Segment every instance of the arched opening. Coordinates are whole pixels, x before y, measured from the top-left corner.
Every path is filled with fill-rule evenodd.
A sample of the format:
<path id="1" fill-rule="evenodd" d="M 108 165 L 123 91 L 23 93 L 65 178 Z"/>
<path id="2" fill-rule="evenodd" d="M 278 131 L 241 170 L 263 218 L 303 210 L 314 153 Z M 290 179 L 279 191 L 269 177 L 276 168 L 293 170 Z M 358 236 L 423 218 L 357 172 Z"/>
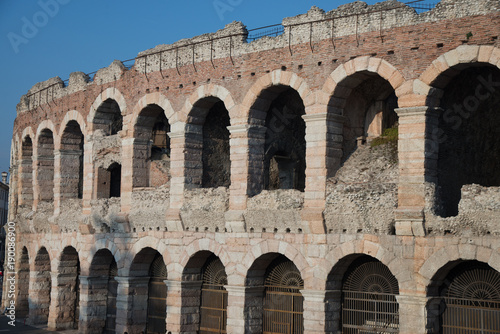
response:
<path id="1" fill-rule="evenodd" d="M 148 289 L 147 331 L 147 333 L 166 333 L 166 302 L 167 288 L 164 280 L 167 280 L 167 273 L 165 264 L 161 255 L 157 253 L 150 267 L 149 273 L 150 277 Z"/>
<path id="2" fill-rule="evenodd" d="M 245 316 L 246 328 L 249 328 L 249 332 L 256 333 L 260 332 L 265 333 L 289 333 L 298 334 L 303 333 L 304 329 L 303 320 L 303 303 L 304 299 L 299 291 L 304 288 L 304 283 L 300 273 L 296 266 L 286 257 L 277 253 L 268 253 L 258 258 L 249 270 L 246 279 L 246 285 L 253 288 L 247 292 L 245 300 Z"/>
<path id="3" fill-rule="evenodd" d="M 107 99 L 106 101 L 102 102 L 96 111 L 95 116 L 93 120 L 94 126 L 94 130 L 102 130 L 105 136 L 108 136 L 118 134 L 118 132 L 122 130 L 123 124 L 123 119 L 120 108 L 118 104 L 115 100 L 111 99 Z"/>
<path id="4" fill-rule="evenodd" d="M 261 92 L 250 109 L 249 123 L 253 125 L 264 126 L 263 131 L 257 127 L 251 130 L 250 136 L 255 139 L 249 154 L 254 166 L 250 171 L 250 182 L 249 195 L 256 195 L 263 189 L 273 190 L 278 189 L 295 189 L 303 192 L 305 188 L 305 173 L 306 165 L 305 154 L 306 150 L 305 135 L 305 123 L 302 117 L 305 113 L 305 108 L 302 100 L 298 92 L 289 86 L 278 85 L 267 88 Z"/>
<path id="5" fill-rule="evenodd" d="M 230 124 L 229 114 L 222 101 L 218 100 L 209 110 L 203 125 L 203 143 L 202 160 L 203 164 L 202 187 L 204 188 L 229 187 L 230 183 L 230 162 L 229 139 L 229 131 L 227 128 Z"/>
<path id="6" fill-rule="evenodd" d="M 33 146 L 31 138 L 27 136 L 22 140 L 21 159 L 20 166 L 21 168 L 19 177 L 21 182 L 21 191 L 19 205 L 22 207 L 31 208 L 33 200 Z"/>
<path id="7" fill-rule="evenodd" d="M 121 196 L 121 166 L 118 162 L 114 162 L 107 168 L 98 167 L 98 177 L 97 198 L 112 198 Z"/>
<path id="8" fill-rule="evenodd" d="M 327 293 L 326 330 L 331 332 L 354 333 L 399 333 L 399 307 L 396 297 L 399 293 L 398 281 L 386 266 L 376 259 L 366 255 L 354 254 L 341 259 L 332 270 L 327 281 L 327 289 L 332 293 Z"/>
<path id="9" fill-rule="evenodd" d="M 166 117 L 163 109 L 157 105 L 151 104 L 140 111 L 135 127 L 134 154 L 133 168 L 135 177 L 133 179 L 134 187 L 149 187 L 147 186 L 157 187 L 166 184 L 169 180 L 170 158 L 170 139 L 168 135 L 170 131 L 170 125 Z M 139 175 L 145 175 L 140 178 Z"/>
<path id="10" fill-rule="evenodd" d="M 95 316 L 87 323 L 87 327 L 91 327 L 97 331 L 106 334 L 114 334 L 116 331 L 116 311 L 118 281 L 114 280 L 117 275 L 117 264 L 111 252 L 107 249 L 100 249 L 95 255 L 90 266 L 88 282 L 89 286 L 88 290 L 95 295 L 99 295 L 102 297 L 95 299 L 89 306 L 96 311 L 91 313 Z"/>
<path id="11" fill-rule="evenodd" d="M 58 270 L 58 276 L 57 280 L 58 284 L 58 293 L 56 307 L 59 313 L 56 322 L 56 329 L 79 329 L 80 293 L 80 262 L 76 249 L 70 246 L 66 246 L 61 255 Z"/>
<path id="12" fill-rule="evenodd" d="M 62 200 L 67 199 L 81 199 L 83 195 L 83 173 L 84 141 L 84 137 L 79 124 L 73 120 L 68 122 L 63 132 L 61 139 L 61 147 L 60 151 L 61 161 L 61 191 L 60 195 Z"/>
<path id="13" fill-rule="evenodd" d="M 191 257 L 183 271 L 182 306 L 185 311 L 183 313 L 183 320 L 186 324 L 183 328 L 184 331 L 193 331 L 201 334 L 216 333 L 226 333 L 227 311 L 227 292 L 225 288 L 227 284 L 227 276 L 224 266 L 218 257 L 208 251 L 200 251 Z"/>
<path id="14" fill-rule="evenodd" d="M 52 131 L 48 129 L 43 129 L 39 135 L 38 140 L 37 168 L 38 196 L 39 200 L 49 202 L 53 201 L 54 197 L 54 140 Z"/>
<path id="15" fill-rule="evenodd" d="M 428 304 L 428 321 L 427 328 L 431 331 L 445 334 L 458 333 L 500 333 L 500 273 L 485 263 L 477 261 L 463 261 L 459 260 L 448 263 L 438 272 L 432 280 L 428 290 L 429 295 L 433 297 Z"/>
<path id="16" fill-rule="evenodd" d="M 23 247 L 19 261 L 18 278 L 17 287 L 16 314 L 16 318 L 28 318 L 29 314 L 29 283 L 30 277 L 29 260 L 29 256 L 27 248 Z"/>
<path id="17" fill-rule="evenodd" d="M 163 258 L 160 253 L 153 249 L 148 247 L 140 251 L 136 256 L 130 268 L 130 275 L 136 277 L 144 277 L 143 281 L 137 280 L 135 282 L 134 305 L 138 306 L 137 311 L 142 311 L 143 317 L 138 316 L 134 321 L 138 331 L 146 329 L 144 333 L 157 333 L 164 334 L 166 331 L 166 307 L 167 287 L 164 281 L 167 279 L 167 270 Z"/>
<path id="18" fill-rule="evenodd" d="M 186 173 L 190 175 L 191 183 L 194 187 L 212 188 L 219 187 L 229 187 L 230 183 L 230 163 L 229 140 L 229 131 L 227 128 L 230 124 L 229 115 L 223 101 L 215 97 L 205 97 L 195 103 L 188 117 L 188 123 L 186 133 L 186 153 L 190 160 L 186 167 Z"/>
<path id="19" fill-rule="evenodd" d="M 302 100 L 298 92 L 291 88 L 283 86 L 278 86 L 277 88 L 269 89 L 271 94 L 275 95 L 267 111 L 265 123 L 266 129 L 266 139 L 264 149 L 264 187 L 269 190 L 280 189 L 296 189 L 302 191 L 305 189 L 305 153 L 306 149 L 305 140 L 305 123 L 301 116 L 305 114 L 305 108 Z"/>
<path id="20" fill-rule="evenodd" d="M 444 218 L 458 215 L 463 186 L 474 183 L 484 187 L 500 186 L 500 155 L 491 153 L 500 151 L 500 114 L 499 110 L 500 90 L 495 83 L 500 82 L 500 70 L 493 66 L 477 63 L 458 66 L 442 73 L 432 84 L 433 87 L 441 88 L 443 93 L 440 104 L 442 110 L 439 114 L 438 128 L 434 138 L 439 146 L 438 150 L 437 173 L 438 192 L 436 200 L 436 213 Z"/>
<path id="21" fill-rule="evenodd" d="M 30 315 L 30 323 L 40 325 L 47 325 L 49 313 L 49 308 L 51 301 L 51 287 L 52 289 L 51 272 L 50 257 L 45 247 L 42 247 L 38 252 L 35 258 L 34 269 L 34 278 L 30 285 L 30 290 L 29 294 L 31 299 Z"/>
<path id="22" fill-rule="evenodd" d="M 398 118 L 395 110 L 398 106 L 398 102 L 394 89 L 389 82 L 376 73 L 365 71 L 357 72 L 345 78 L 337 85 L 329 104 L 332 113 L 341 113 L 344 117 L 342 150 L 343 152 L 342 161 L 347 160 L 350 155 L 355 151 L 359 144 L 367 142 L 377 144 L 373 140 L 378 137 L 385 137 L 391 145 L 392 153 L 397 159 L 397 132 Z M 381 144 L 387 141 L 380 141 Z"/>

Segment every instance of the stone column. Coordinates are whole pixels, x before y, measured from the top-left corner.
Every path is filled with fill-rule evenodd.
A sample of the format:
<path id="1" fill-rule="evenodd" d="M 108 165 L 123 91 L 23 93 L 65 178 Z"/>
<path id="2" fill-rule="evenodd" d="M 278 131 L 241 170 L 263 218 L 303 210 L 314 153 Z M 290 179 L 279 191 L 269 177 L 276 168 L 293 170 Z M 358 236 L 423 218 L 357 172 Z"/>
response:
<path id="1" fill-rule="evenodd" d="M 304 208 L 301 213 L 304 224 L 303 229 L 305 233 L 325 233 L 325 228 L 323 214 L 326 198 L 326 181 L 328 177 L 332 176 L 340 166 L 342 155 L 342 133 L 344 117 L 330 113 L 312 113 L 318 106 L 314 105 L 307 108 L 307 114 L 302 116 L 306 124 L 306 176 L 305 199 Z"/>
<path id="2" fill-rule="evenodd" d="M 121 185 L 120 194 L 121 208 L 121 212 L 126 213 L 130 212 L 131 208 L 132 198 L 133 183 L 134 151 L 134 138 L 123 138 L 122 141 L 122 154 Z"/>
<path id="3" fill-rule="evenodd" d="M 50 294 L 47 292 L 51 291 L 51 287 L 52 281 L 51 277 L 40 277 L 40 271 L 30 271 L 29 294 L 29 317 L 27 323 L 32 324 L 39 324 L 46 323 L 49 315 L 50 307 Z M 42 293 L 42 291 L 43 291 L 48 293 Z M 47 268 L 42 268 L 43 270 Z"/>
<path id="4" fill-rule="evenodd" d="M 147 311 L 148 289 L 149 277 L 115 277 L 118 283 L 117 296 L 117 300 L 116 329 L 116 333 L 140 334 L 141 332 L 145 332 L 147 317 Z"/>
<path id="5" fill-rule="evenodd" d="M 51 273 L 52 286 L 51 293 L 51 298 L 48 322 L 47 326 L 49 330 L 58 330 L 73 329 L 75 322 L 77 323 L 79 319 L 75 319 L 75 306 L 76 308 L 75 299 L 76 298 L 75 291 L 71 289 L 76 279 L 76 276 L 65 276 L 60 273 Z"/>
<path id="6" fill-rule="evenodd" d="M 83 163 L 84 165 L 83 190 L 82 202 L 83 212 L 84 215 L 91 215 L 91 201 L 93 197 L 94 176 L 93 153 L 93 143 L 88 141 L 84 142 L 84 156 Z"/>
<path id="7" fill-rule="evenodd" d="M 395 296 L 399 305 L 399 327 L 400 325 L 399 334 L 426 334 L 426 324 L 427 320 L 426 315 L 426 307 L 428 298 L 421 295 L 411 295 L 401 294 Z"/>
<path id="8" fill-rule="evenodd" d="M 33 203 L 33 192 L 34 188 L 33 177 L 34 176 L 33 169 L 33 156 L 31 154 L 29 158 L 22 156 L 19 164 L 18 171 L 18 180 L 17 184 L 19 197 L 18 204 L 21 207 L 27 207 L 31 208 Z M 13 178 L 13 174 L 11 174 L 11 181 Z"/>
<path id="9" fill-rule="evenodd" d="M 39 169 L 38 163 L 39 165 L 38 157 L 34 155 L 33 154 L 32 165 L 32 178 L 33 192 L 32 197 L 33 195 L 32 204 L 32 210 L 35 211 L 37 210 L 39 199 L 40 189 L 38 177 Z"/>
<path id="10" fill-rule="evenodd" d="M 245 296 L 247 287 L 241 286 L 232 286 L 226 285 L 225 288 L 228 294 L 227 317 L 227 324 L 226 333 L 245 333 Z"/>
<path id="11" fill-rule="evenodd" d="M 262 187 L 262 174 L 263 170 L 262 159 L 266 128 L 262 126 L 243 124 L 228 127 L 230 134 L 231 179 L 229 210 L 226 214 L 226 228 L 228 232 L 245 232 L 246 228 L 243 216 L 243 213 L 246 208 L 248 195 L 255 194 L 261 191 Z"/>
<path id="12" fill-rule="evenodd" d="M 438 144 L 436 131 L 438 122 L 437 118 L 438 110 L 425 107 L 413 107 L 396 109 L 399 119 L 399 128 L 398 153 L 400 174 L 398 192 L 398 207 L 396 211 L 396 235 L 404 235 L 425 236 L 424 224 L 425 192 L 425 182 L 437 182 L 437 168 Z"/>
<path id="13" fill-rule="evenodd" d="M 80 333 L 89 334 L 102 334 L 106 321 L 107 301 L 108 291 L 107 293 L 108 277 L 96 277 L 80 276 L 80 301 L 79 324 Z"/>
<path id="14" fill-rule="evenodd" d="M 184 193 L 186 181 L 185 168 L 186 159 L 185 150 L 186 143 L 185 138 L 185 132 L 183 128 L 177 131 L 173 131 L 169 133 L 171 149 L 171 156 L 170 171 L 171 175 L 170 186 L 170 205 L 166 215 L 167 227 L 168 231 L 183 231 L 184 228 L 180 216 L 180 209 L 184 201 Z"/>
<path id="15" fill-rule="evenodd" d="M 181 329 L 182 299 L 181 295 L 182 289 L 182 281 L 164 280 L 167 287 L 167 302 L 166 313 L 167 311 L 166 320 L 166 333 L 177 334 L 181 333 Z"/>
<path id="16" fill-rule="evenodd" d="M 64 153 L 60 150 L 54 150 L 54 192 L 53 197 L 54 211 L 54 215 L 59 215 L 60 213 L 61 199 L 62 201 L 61 194 L 62 190 L 61 167 L 63 158 L 62 156 Z"/>
<path id="17" fill-rule="evenodd" d="M 149 187 L 149 164 L 148 159 L 150 155 L 150 141 L 148 140 L 133 138 L 124 138 L 122 141 L 122 171 L 121 194 L 121 210 L 124 214 L 130 212 L 132 204 L 132 193 L 134 187 Z"/>
<path id="18" fill-rule="evenodd" d="M 56 216 L 60 214 L 61 204 L 64 199 L 78 199 L 78 191 L 79 169 L 81 153 L 79 151 L 63 150 L 55 150 L 54 173 L 54 213 Z"/>
<path id="19" fill-rule="evenodd" d="M 12 165 L 9 171 L 10 173 L 10 188 L 9 195 L 8 218 L 10 222 L 14 221 L 17 214 L 18 207 L 21 196 L 19 185 L 20 181 L 18 173 L 19 169 L 18 165 Z"/>
<path id="20" fill-rule="evenodd" d="M 304 298 L 303 307 L 303 314 L 304 334 L 314 334 L 325 333 L 325 325 L 326 315 L 325 300 L 326 290 L 300 290 L 300 292 Z"/>
<path id="21" fill-rule="evenodd" d="M 200 317 L 200 311 L 201 299 L 200 301 L 202 281 L 193 281 L 185 282 L 170 280 L 166 280 L 164 281 L 167 286 L 167 315 L 166 319 L 167 327 L 167 333 L 170 332 L 173 334 L 186 333 L 197 333 L 199 329 Z"/>

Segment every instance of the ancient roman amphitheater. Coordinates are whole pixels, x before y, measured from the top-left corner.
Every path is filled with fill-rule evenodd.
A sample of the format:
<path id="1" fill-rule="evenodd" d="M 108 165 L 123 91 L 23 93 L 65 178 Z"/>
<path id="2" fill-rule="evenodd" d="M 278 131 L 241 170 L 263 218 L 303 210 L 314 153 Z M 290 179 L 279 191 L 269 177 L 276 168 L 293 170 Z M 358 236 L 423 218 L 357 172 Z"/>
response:
<path id="1" fill-rule="evenodd" d="M 500 5 L 498 0 L 442 0 L 434 9 L 417 14 L 414 9 L 394 0 L 370 6 L 358 1 L 328 12 L 313 7 L 308 13 L 283 19 L 283 24 L 258 33 L 235 21 L 219 31 L 140 52 L 131 67 L 117 61 L 90 76 L 74 71 L 67 82 L 57 77 L 35 84 L 18 105 L 12 143 L 10 219 L 17 227 L 16 317 L 54 329 L 76 328 L 87 333 L 500 333 Z"/>

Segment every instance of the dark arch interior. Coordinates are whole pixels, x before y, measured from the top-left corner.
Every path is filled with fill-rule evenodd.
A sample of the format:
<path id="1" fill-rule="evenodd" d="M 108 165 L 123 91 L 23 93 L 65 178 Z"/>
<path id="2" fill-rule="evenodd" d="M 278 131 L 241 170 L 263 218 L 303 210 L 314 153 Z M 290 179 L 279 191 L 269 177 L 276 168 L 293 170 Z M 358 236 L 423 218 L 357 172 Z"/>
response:
<path id="1" fill-rule="evenodd" d="M 488 333 L 500 330 L 500 324 L 498 320 L 500 316 L 500 273 L 485 263 L 475 260 L 458 260 L 449 262 L 434 275 L 428 288 L 428 296 L 432 296 L 427 305 L 427 327 L 430 331 L 439 333 L 464 332 Z"/>
<path id="2" fill-rule="evenodd" d="M 109 196 L 110 198 L 115 197 L 120 197 L 121 193 L 121 165 L 117 163 L 112 163 L 108 169 L 108 171 L 110 174 L 110 187 Z"/>
<path id="3" fill-rule="evenodd" d="M 41 201 L 53 201 L 54 175 L 54 140 L 52 131 L 48 129 L 43 129 L 40 134 L 38 141 L 38 175 L 39 197 Z"/>
<path id="4" fill-rule="evenodd" d="M 202 187 L 206 188 L 225 187 L 230 187 L 230 165 L 229 131 L 227 128 L 230 124 L 229 114 L 223 102 L 217 99 L 213 101 L 213 104 L 208 111 L 203 124 L 203 145 L 202 160 L 203 164 Z"/>
<path id="5" fill-rule="evenodd" d="M 93 122 L 96 129 L 100 129 L 104 131 L 105 135 L 114 135 L 121 131 L 123 126 L 123 119 L 120 108 L 118 104 L 114 99 L 108 99 L 102 103 L 97 110 Z"/>
<path id="6" fill-rule="evenodd" d="M 29 257 L 28 251 L 26 247 L 23 247 L 20 257 L 18 275 L 18 294 L 16 306 L 16 316 L 20 318 L 27 318 L 29 313 L 29 282 L 30 278 Z"/>
<path id="7" fill-rule="evenodd" d="M 20 178 L 22 186 L 22 191 L 20 195 L 21 199 L 22 206 L 29 206 L 32 204 L 33 196 L 33 172 L 32 174 L 33 166 L 33 148 L 32 139 L 27 135 L 22 142 L 22 150 L 21 169 Z"/>
<path id="8" fill-rule="evenodd" d="M 470 67 L 463 69 L 451 79 L 448 79 L 443 89 L 443 95 L 441 102 L 442 111 L 439 116 L 437 139 L 439 145 L 438 162 L 438 182 L 439 190 L 437 200 L 437 214 L 443 217 L 449 217 L 458 215 L 458 208 L 461 197 L 461 189 L 463 185 L 475 183 L 485 187 L 500 186 L 500 142 L 500 89 L 497 84 L 500 80 L 500 71 L 497 67 L 483 65 Z M 448 77 L 451 73 L 445 72 L 442 76 Z M 454 68 L 453 73 L 458 71 Z"/>
<path id="9" fill-rule="evenodd" d="M 327 304 L 325 330 L 329 332 L 338 332 L 351 330 L 355 332 L 365 327 L 370 332 L 384 332 L 384 326 L 389 326 L 391 330 L 398 327 L 398 306 L 395 296 L 399 293 L 399 289 L 397 280 L 387 267 L 375 258 L 364 254 L 351 254 L 341 259 L 332 269 L 328 277 L 326 287 L 327 291 L 340 291 L 340 294 L 326 294 Z M 385 320 L 379 323 L 372 321 L 377 318 Z"/>
<path id="10" fill-rule="evenodd" d="M 60 274 L 59 277 L 60 285 L 62 285 L 59 290 L 59 301 L 64 300 L 58 307 L 65 307 L 65 311 L 59 320 L 69 324 L 70 328 L 78 329 L 79 325 L 80 299 L 80 263 L 78 253 L 75 248 L 69 246 L 64 248 L 62 253 L 58 270 Z"/>
<path id="11" fill-rule="evenodd" d="M 297 91 L 291 88 L 282 86 L 270 89 L 270 98 L 272 99 L 266 113 L 265 126 L 266 124 L 266 134 L 264 148 L 264 188 L 269 190 L 278 189 L 296 189 L 302 191 L 305 189 L 306 148 L 305 139 L 305 123 L 302 117 L 305 113 L 305 108 L 302 100 Z"/>
<path id="12" fill-rule="evenodd" d="M 65 176 L 61 182 L 62 184 L 62 192 L 61 196 L 64 198 L 77 198 L 81 199 L 83 195 L 83 165 L 84 136 L 79 125 L 76 121 L 72 120 L 65 127 L 61 140 L 61 170 Z"/>
<path id="13" fill-rule="evenodd" d="M 49 306 L 51 302 L 51 288 L 52 284 L 51 277 L 51 272 L 50 257 L 45 247 L 42 247 L 38 252 L 35 258 L 34 268 L 35 272 L 35 284 L 30 292 L 30 296 L 32 300 L 32 304 L 30 312 L 30 318 L 33 324 L 47 324 L 49 313 Z"/>
<path id="14" fill-rule="evenodd" d="M 398 118 L 395 110 L 398 106 L 397 98 L 393 88 L 388 81 L 375 73 L 364 71 L 366 72 L 358 72 L 346 78 L 339 84 L 337 89 L 331 102 L 334 105 L 343 105 L 343 114 L 345 118 L 343 129 L 343 154 L 342 161 L 345 161 L 355 149 L 359 138 L 370 140 L 383 134 L 384 130 L 396 126 Z"/>
<path id="15" fill-rule="evenodd" d="M 151 160 L 160 160 L 164 154 L 168 157 L 170 156 L 170 139 L 168 135 L 170 131 L 170 125 L 166 117 L 163 109 L 157 105 L 153 104 L 148 105 L 141 111 L 135 126 L 135 138 L 141 138 L 152 141 L 151 154 Z"/>

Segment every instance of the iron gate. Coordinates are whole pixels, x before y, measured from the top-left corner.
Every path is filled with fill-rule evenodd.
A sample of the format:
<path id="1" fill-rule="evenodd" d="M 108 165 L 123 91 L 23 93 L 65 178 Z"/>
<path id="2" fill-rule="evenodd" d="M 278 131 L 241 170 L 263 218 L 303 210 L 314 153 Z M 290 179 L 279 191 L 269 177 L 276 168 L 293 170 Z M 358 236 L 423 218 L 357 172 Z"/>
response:
<path id="1" fill-rule="evenodd" d="M 373 261 L 357 265 L 348 273 L 344 282 L 342 292 L 342 333 L 351 334 L 399 333 L 399 325 L 398 304 L 395 297 L 399 293 L 397 280 L 385 265 L 377 261 Z"/>
<path id="2" fill-rule="evenodd" d="M 264 310 L 263 319 L 263 330 L 264 334 L 299 334 L 303 333 L 303 298 L 300 292 L 304 285 L 300 273 L 291 261 L 286 260 L 279 263 L 273 267 L 266 279 L 265 284 Z"/>
<path id="3" fill-rule="evenodd" d="M 451 284 L 447 288 L 446 295 L 444 299 L 444 309 L 442 315 L 442 326 L 444 334 L 487 334 L 500 333 L 500 274 L 496 271 L 486 266 L 472 266 L 468 268 L 461 267 L 459 271 L 452 274 Z"/>
<path id="4" fill-rule="evenodd" d="M 108 284 L 106 316 L 105 329 L 104 334 L 114 334 L 116 330 L 116 304 L 118 283 L 115 279 L 117 272 L 117 265 L 115 261 L 113 261 L 110 266 L 108 278 Z"/>
<path id="5" fill-rule="evenodd" d="M 155 258 L 152 263 L 150 269 L 150 279 L 148 287 L 148 299 L 147 320 L 146 333 L 151 334 L 164 334 L 166 331 L 166 304 L 167 288 L 164 282 L 167 278 L 167 274 L 166 267 L 160 254 L 156 254 Z"/>
<path id="6" fill-rule="evenodd" d="M 201 304 L 200 311 L 201 315 L 200 326 L 200 334 L 221 333 L 226 333 L 227 311 L 227 292 L 224 287 L 227 283 L 227 276 L 221 260 L 215 257 L 209 261 L 204 271 L 201 298 Z"/>

